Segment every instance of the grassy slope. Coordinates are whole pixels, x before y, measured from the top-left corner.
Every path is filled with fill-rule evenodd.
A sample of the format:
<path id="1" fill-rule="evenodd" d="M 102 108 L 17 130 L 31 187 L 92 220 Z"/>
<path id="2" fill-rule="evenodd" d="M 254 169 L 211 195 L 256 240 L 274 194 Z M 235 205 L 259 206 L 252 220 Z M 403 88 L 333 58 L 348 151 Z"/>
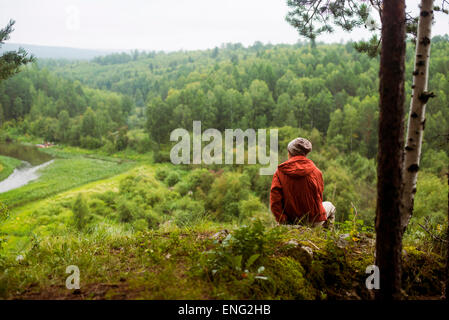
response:
<path id="1" fill-rule="evenodd" d="M 305 228 L 276 227 L 281 229 L 282 236 L 271 244 L 277 249 L 260 256 L 247 272 L 226 269 L 211 274 L 210 265 L 204 258 L 211 249 L 219 251 L 222 245 L 213 239 L 214 232 L 220 229 L 215 225 L 203 225 L 193 229 L 167 228 L 163 230 L 142 232 L 133 235 L 105 228 L 85 237 L 49 238 L 35 244 L 22 261 L 8 260 L 5 264 L 8 275 L 0 278 L 0 296 L 7 298 L 38 299 L 237 299 L 372 299 L 372 293 L 365 288 L 365 267 L 373 263 L 373 239 L 366 237 L 337 246 L 339 240 L 321 230 L 312 230 Z M 438 298 L 442 289 L 439 280 L 444 269 L 443 258 L 416 249 L 405 247 L 404 281 L 409 298 Z M 80 268 L 81 290 L 69 290 L 65 288 L 65 268 L 73 263 Z M 302 244 L 313 250 L 313 259 L 301 248 Z M 255 278 L 261 265 L 265 268 L 262 279 Z M 268 228 L 263 235 L 267 236 L 273 229 Z M 288 244 L 292 240 L 299 244 Z"/>
<path id="2" fill-rule="evenodd" d="M 47 218 L 37 214 L 40 209 L 51 208 L 55 203 L 67 201 L 71 202 L 74 197 L 80 193 L 87 193 L 92 194 L 107 191 L 117 191 L 118 185 L 122 179 L 135 170 L 131 170 L 106 179 L 100 180 L 83 185 L 58 194 L 49 198 L 28 203 L 28 204 L 12 209 L 10 213 L 10 218 L 0 226 L 0 231 L 8 235 L 8 240 L 4 247 L 7 251 L 12 251 L 18 254 L 28 247 L 30 242 L 30 237 L 33 233 L 40 236 L 50 236 L 59 231 L 63 232 L 72 226 L 67 224 L 71 217 L 71 211 L 65 211 L 51 217 L 51 223 Z"/>
<path id="3" fill-rule="evenodd" d="M 37 180 L 33 181 L 22 187 L 0 194 L 0 201 L 4 202 L 11 208 L 24 204 L 28 202 L 38 200 L 49 196 L 87 183 L 93 181 L 116 175 L 132 167 L 134 164 L 130 162 L 120 163 L 109 161 L 105 161 L 97 159 L 91 159 L 83 157 L 63 159 L 55 159 L 52 164 L 42 169 L 41 177 Z"/>
<path id="4" fill-rule="evenodd" d="M 21 164 L 21 161 L 14 158 L 9 157 L 0 155 L 0 181 L 4 180 L 5 179 L 12 173 L 15 168 Z"/>

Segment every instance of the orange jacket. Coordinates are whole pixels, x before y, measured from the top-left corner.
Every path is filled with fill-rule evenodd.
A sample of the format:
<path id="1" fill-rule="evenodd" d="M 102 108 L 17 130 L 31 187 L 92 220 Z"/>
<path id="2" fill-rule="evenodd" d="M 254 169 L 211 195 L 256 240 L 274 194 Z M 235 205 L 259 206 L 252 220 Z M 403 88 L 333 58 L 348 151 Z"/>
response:
<path id="1" fill-rule="evenodd" d="M 321 171 L 315 165 L 311 160 L 303 156 L 294 156 L 285 162 L 279 165 L 273 177 L 270 196 L 270 207 L 276 219 L 279 223 L 294 223 L 299 219 L 307 219 L 308 222 L 318 222 L 326 220 L 326 213 L 322 204 L 323 200 L 323 193 L 324 185 Z"/>

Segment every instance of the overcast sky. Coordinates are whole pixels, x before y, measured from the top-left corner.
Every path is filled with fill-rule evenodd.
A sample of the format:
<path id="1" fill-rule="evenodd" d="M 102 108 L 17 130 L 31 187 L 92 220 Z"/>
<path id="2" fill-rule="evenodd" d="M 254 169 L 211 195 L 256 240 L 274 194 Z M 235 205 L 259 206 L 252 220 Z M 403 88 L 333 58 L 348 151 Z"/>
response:
<path id="1" fill-rule="evenodd" d="M 131 49 L 164 50 L 169 51 L 183 49 L 187 50 L 211 48 L 229 42 L 240 42 L 246 46 L 258 41 L 266 43 L 295 43 L 299 38 L 297 32 L 285 20 L 287 9 L 286 0 L 16 0 L 10 1 L 0 0 L 0 26 L 4 26 L 11 18 L 16 20 L 15 30 L 9 42 L 16 43 L 98 49 Z M 329 42 L 338 42 L 342 40 L 356 40 L 369 37 L 365 30 L 361 29 L 350 34 L 340 31 L 334 34 L 322 36 L 318 40 Z M 438 14 L 433 35 L 449 33 L 449 17 Z M 416 10 L 419 0 L 407 0 L 408 8 Z"/>

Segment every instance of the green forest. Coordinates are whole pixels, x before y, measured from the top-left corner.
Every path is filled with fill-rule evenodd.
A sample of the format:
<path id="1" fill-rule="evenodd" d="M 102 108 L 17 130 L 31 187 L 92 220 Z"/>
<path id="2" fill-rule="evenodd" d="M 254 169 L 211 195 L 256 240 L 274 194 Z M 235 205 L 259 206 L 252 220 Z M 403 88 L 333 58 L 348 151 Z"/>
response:
<path id="1" fill-rule="evenodd" d="M 20 187 L 0 193 L 2 219 L 0 225 L 0 297 L 108 299 L 112 298 L 185 299 L 372 299 L 372 293 L 364 287 L 366 267 L 374 262 L 379 106 L 379 57 L 371 57 L 356 50 L 353 43 L 332 44 L 300 42 L 294 45 L 273 45 L 257 42 L 247 48 L 239 43 L 228 43 L 210 50 L 162 52 L 135 51 L 100 56 L 90 60 L 39 59 L 21 69 L 20 73 L 0 82 L 0 149 L 49 143 L 50 147 L 39 150 L 53 161 L 40 170 L 40 177 Z M 178 127 L 192 131 L 192 122 L 201 120 L 203 128 L 230 129 L 279 129 L 279 164 L 287 159 L 287 144 L 297 136 L 306 137 L 314 144 L 310 157 L 324 175 L 324 201 L 331 201 L 337 208 L 336 225 L 333 231 L 277 225 L 270 211 L 269 198 L 272 176 L 259 175 L 260 165 L 174 165 L 170 163 L 170 132 Z M 433 36 L 428 85 L 436 97 L 428 101 L 422 155 L 412 219 L 404 235 L 405 256 L 402 277 L 405 295 L 411 299 L 440 297 L 442 291 L 447 223 L 447 170 L 449 151 L 445 135 L 449 132 L 449 37 Z M 82 271 L 83 288 L 75 294 L 65 289 L 65 266 L 76 263 Z M 415 45 L 407 43 L 405 80 L 406 106 L 410 105 Z M 0 153 L 0 183 L 22 164 L 14 156 Z"/>

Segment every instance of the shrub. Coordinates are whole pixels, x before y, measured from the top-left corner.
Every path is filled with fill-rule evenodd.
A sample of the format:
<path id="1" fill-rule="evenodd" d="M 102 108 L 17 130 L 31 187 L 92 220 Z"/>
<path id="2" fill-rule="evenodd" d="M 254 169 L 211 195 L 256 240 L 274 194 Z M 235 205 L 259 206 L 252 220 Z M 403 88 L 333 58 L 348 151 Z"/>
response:
<path id="1" fill-rule="evenodd" d="M 170 153 L 169 151 L 159 150 L 158 151 L 154 151 L 154 161 L 155 163 L 159 163 L 170 162 Z"/>
<path id="2" fill-rule="evenodd" d="M 115 146 L 116 150 L 120 151 L 125 150 L 128 144 L 128 138 L 126 134 L 126 130 L 122 129 L 120 129 L 118 134 L 115 140 Z"/>
<path id="3" fill-rule="evenodd" d="M 9 217 L 10 212 L 8 207 L 7 206 L 7 205 L 2 202 L 0 202 L 0 222 L 1 222 L 8 219 Z"/>
<path id="4" fill-rule="evenodd" d="M 78 194 L 78 195 L 74 203 L 72 208 L 74 220 L 75 225 L 79 231 L 83 230 L 85 227 L 88 221 L 87 222 L 88 216 L 88 208 L 85 201 L 82 196 L 82 194 Z"/>
<path id="5" fill-rule="evenodd" d="M 146 201 L 146 202 L 149 206 L 153 207 L 157 204 L 164 201 L 168 201 L 173 198 L 175 198 L 180 195 L 175 193 L 167 191 L 168 190 L 161 188 L 157 188 L 159 189 L 147 190 Z"/>
<path id="6" fill-rule="evenodd" d="M 144 153 L 151 150 L 153 146 L 152 147 L 152 142 L 147 133 L 143 132 L 145 131 L 141 129 L 130 130 L 127 134 L 128 138 L 128 147 L 129 147 L 135 150 L 139 153 Z"/>
<path id="7" fill-rule="evenodd" d="M 107 140 L 103 147 L 102 146 L 103 151 L 110 155 L 116 152 L 117 151 L 115 146 L 114 143 L 109 140 Z"/>
<path id="8" fill-rule="evenodd" d="M 184 197 L 174 202 L 173 208 L 174 210 L 174 218 L 176 225 L 181 226 L 192 225 L 199 222 L 205 215 L 205 211 L 204 206 L 201 202 L 192 200 L 191 198 Z"/>
<path id="9" fill-rule="evenodd" d="M 156 169 L 155 176 L 159 181 L 164 181 L 168 175 L 169 174 L 169 170 L 166 168 L 160 167 Z"/>
<path id="10" fill-rule="evenodd" d="M 176 184 L 174 190 L 180 194 L 182 196 L 184 196 L 188 194 L 191 189 L 189 185 L 186 181 L 180 181 L 180 182 Z"/>
<path id="11" fill-rule="evenodd" d="M 282 228 L 273 228 L 267 230 L 260 220 L 256 220 L 248 226 L 245 225 L 235 230 L 232 242 L 234 253 L 243 255 L 243 259 L 247 259 L 252 255 L 256 253 L 263 257 L 272 254 L 277 247 L 279 239 L 281 239 L 282 233 Z"/>
<path id="12" fill-rule="evenodd" d="M 239 203 L 239 217 L 241 220 L 247 218 L 252 217 L 257 213 L 264 211 L 265 207 L 264 206 L 258 198 L 252 195 L 251 194 L 247 200 L 241 200 Z"/>
<path id="13" fill-rule="evenodd" d="M 104 216 L 109 215 L 107 214 L 111 213 L 111 210 L 102 199 L 95 198 L 88 201 L 88 205 L 90 212 L 97 215 Z"/>
<path id="14" fill-rule="evenodd" d="M 115 207 L 115 203 L 118 194 L 115 192 L 109 190 L 105 192 L 97 195 L 96 196 L 97 198 L 104 202 L 107 206 L 112 208 Z"/>
<path id="15" fill-rule="evenodd" d="M 273 254 L 278 246 L 282 236 L 282 228 L 274 228 L 266 230 L 261 220 L 257 220 L 249 226 L 243 226 L 237 229 L 226 237 L 221 243 L 204 255 L 201 262 L 206 272 L 216 280 L 223 279 L 227 280 L 231 278 L 241 277 L 242 272 L 253 275 L 260 276 L 264 268 L 261 264 L 265 258 Z"/>
<path id="16" fill-rule="evenodd" d="M 271 259 L 267 264 L 267 269 L 268 281 L 273 285 L 269 286 L 266 285 L 261 288 L 266 290 L 273 296 L 281 296 L 285 299 L 308 300 L 316 299 L 318 294 L 318 290 L 312 286 L 301 263 L 300 263 L 291 257 L 279 257 L 275 259 Z"/>
<path id="17" fill-rule="evenodd" d="M 133 221 L 136 210 L 136 207 L 134 202 L 121 198 L 118 202 L 117 208 L 119 221 L 127 223 Z"/>
<path id="18" fill-rule="evenodd" d="M 80 143 L 81 147 L 88 149 L 96 149 L 101 147 L 102 145 L 102 143 L 100 139 L 94 138 L 90 136 L 80 137 Z"/>
<path id="19" fill-rule="evenodd" d="M 58 216 L 61 212 L 63 208 L 62 207 L 60 204 L 61 203 L 51 203 L 44 207 L 41 207 L 35 211 L 33 213 L 34 216 L 46 215 L 51 216 Z M 73 209 L 73 200 L 70 204 L 69 208 Z"/>
<path id="20" fill-rule="evenodd" d="M 170 187 L 174 186 L 176 184 L 180 181 L 180 177 L 179 173 L 175 171 L 171 171 L 165 179 L 164 182 Z"/>
<path id="21" fill-rule="evenodd" d="M 251 184 L 251 188 L 255 193 L 264 203 L 268 204 L 269 200 L 270 187 L 272 182 L 272 176 L 264 175 L 259 174 L 260 165 L 250 166 L 245 168 L 244 173 L 248 178 Z"/>
<path id="22" fill-rule="evenodd" d="M 137 146 L 136 149 L 137 152 L 142 154 L 146 152 L 151 150 L 152 148 L 152 142 L 148 136 L 145 136 L 140 142 Z"/>
<path id="23" fill-rule="evenodd" d="M 230 221 L 235 218 L 239 218 L 239 201 L 248 199 L 250 183 L 247 176 L 239 173 L 231 172 L 227 172 L 215 179 L 208 194 L 206 202 L 206 209 L 214 212 L 214 216 L 220 221 Z"/>
<path id="24" fill-rule="evenodd" d="M 145 214 L 146 224 L 147 222 L 147 227 L 150 229 L 155 229 L 158 227 L 162 220 L 160 216 L 155 212 L 152 210 L 148 210 Z"/>
<path id="25" fill-rule="evenodd" d="M 195 199 L 205 199 L 206 195 L 209 191 L 215 178 L 215 175 L 207 169 L 196 169 L 189 173 L 186 180 L 189 190 L 193 192 Z"/>
<path id="26" fill-rule="evenodd" d="M 449 162 L 449 158 L 445 151 L 441 150 L 437 151 L 433 149 L 429 149 L 424 152 L 422 158 L 421 165 L 419 166 L 423 169 L 441 177 L 443 177 L 447 171 L 447 163 Z"/>
<path id="27" fill-rule="evenodd" d="M 132 225 L 135 231 L 143 231 L 147 229 L 148 225 L 146 220 L 144 219 L 138 219 L 132 223 Z"/>
<path id="28" fill-rule="evenodd" d="M 140 205 L 144 208 L 149 206 L 153 206 L 154 204 L 163 200 L 168 197 L 170 192 L 165 188 L 162 187 L 154 178 L 146 176 L 142 176 L 130 175 L 121 181 L 119 188 L 120 195 Z"/>
<path id="29" fill-rule="evenodd" d="M 325 182 L 324 189 L 324 201 L 331 201 L 336 206 L 338 214 L 337 213 L 336 219 L 340 222 L 346 221 L 352 209 L 351 201 L 356 207 L 360 203 L 361 191 L 356 190 L 355 178 L 347 168 L 340 165 L 334 161 L 330 161 L 328 168 L 323 173 L 323 177 Z"/>
<path id="30" fill-rule="evenodd" d="M 447 182 L 432 173 L 424 172 L 420 172 L 417 184 L 417 192 L 415 197 L 414 214 L 415 219 L 416 219 L 422 223 L 424 218 L 428 218 L 433 224 L 447 224 L 447 201 L 448 189 Z"/>

